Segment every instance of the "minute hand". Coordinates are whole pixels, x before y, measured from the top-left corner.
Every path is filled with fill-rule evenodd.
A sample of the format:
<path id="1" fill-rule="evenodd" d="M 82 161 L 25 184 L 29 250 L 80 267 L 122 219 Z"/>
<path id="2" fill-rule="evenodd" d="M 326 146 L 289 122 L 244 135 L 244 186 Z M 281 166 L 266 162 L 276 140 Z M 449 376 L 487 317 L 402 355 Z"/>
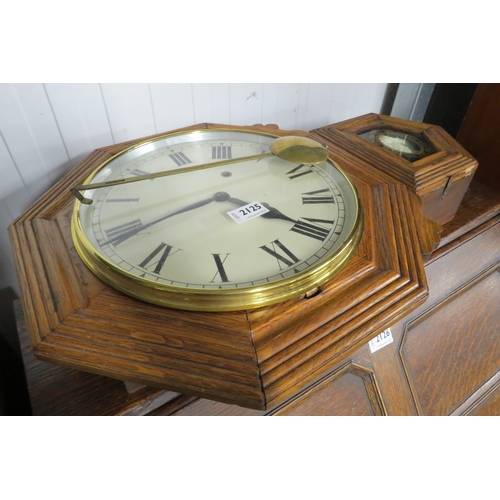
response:
<path id="1" fill-rule="evenodd" d="M 183 208 L 161 217 L 155 220 L 144 225 L 140 225 L 133 228 L 125 232 L 120 233 L 104 242 L 103 245 L 108 244 L 112 244 L 117 245 L 128 239 L 138 233 L 152 226 L 173 216 L 190 211 L 194 209 L 199 208 L 208 204 L 216 200 L 216 196 L 194 203 Z"/>

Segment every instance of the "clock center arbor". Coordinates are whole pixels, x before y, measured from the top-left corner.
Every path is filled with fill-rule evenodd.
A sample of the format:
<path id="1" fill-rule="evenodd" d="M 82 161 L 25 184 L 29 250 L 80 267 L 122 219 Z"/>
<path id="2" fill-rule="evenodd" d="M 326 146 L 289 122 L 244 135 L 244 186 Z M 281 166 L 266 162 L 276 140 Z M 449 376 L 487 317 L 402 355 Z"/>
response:
<path id="1" fill-rule="evenodd" d="M 9 227 L 22 294 L 22 302 L 34 352 L 39 359 L 122 380 L 257 409 L 271 409 L 328 374 L 333 366 L 424 301 L 428 293 L 423 263 L 438 241 L 439 224 L 424 217 L 420 198 L 396 176 L 373 165 L 369 145 L 364 156 L 343 146 L 326 127 L 310 133 L 280 130 L 274 126 L 243 127 L 213 124 L 200 124 L 171 132 L 98 149 L 50 189 Z M 267 154 L 272 143 L 279 137 L 311 138 L 327 146 L 330 160 L 314 164 L 294 163 L 272 155 L 239 163 L 231 160 Z M 114 185 L 80 192 L 87 202 L 75 201 L 71 188 L 180 169 L 182 173 Z M 190 171 L 188 167 L 225 160 L 227 164 Z"/>

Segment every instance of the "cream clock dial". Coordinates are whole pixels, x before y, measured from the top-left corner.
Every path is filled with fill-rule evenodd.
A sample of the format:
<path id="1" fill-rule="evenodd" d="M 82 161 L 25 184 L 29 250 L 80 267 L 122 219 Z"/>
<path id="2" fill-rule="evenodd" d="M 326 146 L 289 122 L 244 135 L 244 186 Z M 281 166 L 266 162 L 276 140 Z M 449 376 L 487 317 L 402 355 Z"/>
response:
<path id="1" fill-rule="evenodd" d="M 213 129 L 164 136 L 138 145 L 114 157 L 99 168 L 85 183 L 100 183 L 135 177 L 141 181 L 110 186 L 86 192 L 90 205 L 76 200 L 72 223 L 72 233 L 77 251 L 89 268 L 105 281 L 125 293 L 152 303 L 182 309 L 220 311 L 253 308 L 298 296 L 322 284 L 336 272 L 353 253 L 361 237 L 362 221 L 358 198 L 353 184 L 336 164 L 328 160 L 315 165 L 295 163 L 273 156 L 235 163 L 230 161 L 252 156 L 266 154 L 276 137 L 258 133 Z M 196 170 L 195 166 L 228 159 L 227 164 Z M 146 178 L 151 174 L 182 169 L 182 173 L 162 177 Z"/>

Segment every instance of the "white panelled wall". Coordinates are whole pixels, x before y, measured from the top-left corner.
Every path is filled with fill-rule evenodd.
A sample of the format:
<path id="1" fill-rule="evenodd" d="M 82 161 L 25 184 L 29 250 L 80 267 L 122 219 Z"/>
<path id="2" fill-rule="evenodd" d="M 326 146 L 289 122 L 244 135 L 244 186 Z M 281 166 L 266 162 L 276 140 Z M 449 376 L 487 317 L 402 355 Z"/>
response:
<path id="1" fill-rule="evenodd" d="M 387 84 L 274 83 L 270 84 L 202 84 L 145 84 L 66 84 L 30 84 L 0 84 L 0 290 L 10 288 L 19 296 L 19 291 L 7 231 L 8 225 L 56 181 L 96 148 L 203 122 L 238 125 L 277 124 L 283 130 L 297 129 L 306 131 L 370 112 L 380 112 Z"/>

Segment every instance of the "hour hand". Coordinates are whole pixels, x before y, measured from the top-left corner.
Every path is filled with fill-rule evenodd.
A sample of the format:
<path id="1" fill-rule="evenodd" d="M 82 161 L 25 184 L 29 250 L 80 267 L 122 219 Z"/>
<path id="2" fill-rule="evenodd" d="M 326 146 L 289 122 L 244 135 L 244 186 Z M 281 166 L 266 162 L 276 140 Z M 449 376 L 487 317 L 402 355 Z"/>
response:
<path id="1" fill-rule="evenodd" d="M 262 215 L 262 217 L 272 219 L 279 219 L 295 223 L 297 221 L 285 215 L 282 212 L 266 203 L 262 203 L 269 211 Z"/>
<path id="2" fill-rule="evenodd" d="M 266 207 L 269 211 L 261 215 L 261 217 L 269 219 L 279 219 L 295 223 L 297 221 L 285 215 L 277 209 L 271 206 L 267 203 L 262 203 L 262 205 Z M 242 206 L 246 205 L 249 203 L 232 197 L 227 200 L 237 205 Z"/>

